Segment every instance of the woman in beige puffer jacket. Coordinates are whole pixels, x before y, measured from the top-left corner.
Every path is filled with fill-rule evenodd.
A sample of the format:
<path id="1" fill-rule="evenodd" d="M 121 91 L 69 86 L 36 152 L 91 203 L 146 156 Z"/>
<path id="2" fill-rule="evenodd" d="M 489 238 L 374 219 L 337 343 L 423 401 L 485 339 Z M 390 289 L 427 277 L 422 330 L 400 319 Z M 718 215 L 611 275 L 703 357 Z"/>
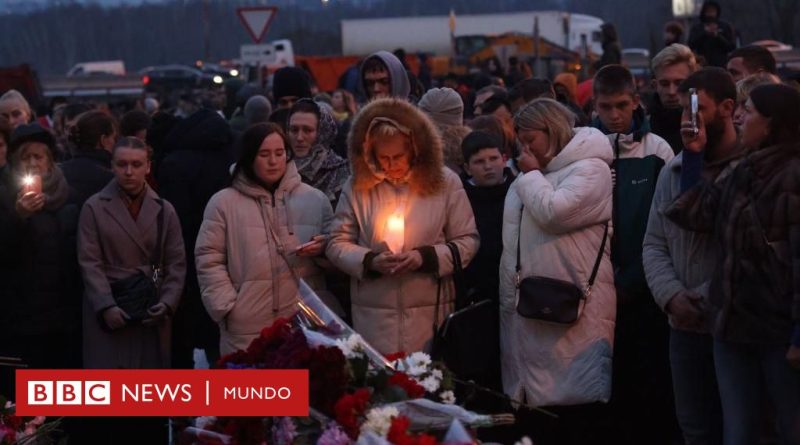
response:
<path id="1" fill-rule="evenodd" d="M 203 303 L 211 317 L 220 327 L 220 353 L 227 354 L 244 348 L 277 318 L 290 316 L 296 312 L 297 292 L 296 278 L 303 278 L 315 291 L 324 288 L 324 278 L 314 259 L 323 253 L 327 234 L 332 214 L 330 203 L 324 193 L 302 182 L 294 163 L 289 160 L 288 140 L 275 124 L 260 124 L 248 129 L 242 137 L 242 155 L 235 170 L 233 185 L 215 194 L 207 205 L 195 249 L 196 262 Z M 296 247 L 309 241 L 316 236 L 317 243 L 295 254 Z"/>
<path id="2" fill-rule="evenodd" d="M 442 140 L 426 115 L 407 101 L 399 99 L 379 99 L 371 102 L 356 116 L 349 138 L 352 177 L 345 185 L 338 204 L 327 252 L 330 261 L 351 276 L 352 316 L 355 330 L 383 354 L 401 351 L 411 352 L 423 350 L 431 341 L 438 289 L 440 289 L 439 322 L 451 310 L 455 295 L 452 283 L 453 261 L 447 243 L 456 244 L 465 268 L 478 249 L 479 239 L 471 206 L 458 176 L 443 165 Z M 387 252 L 387 219 L 401 211 L 404 227 L 403 245 L 391 255 Z M 384 149 L 390 150 L 393 141 L 398 143 L 399 151 L 388 156 L 382 154 Z"/>

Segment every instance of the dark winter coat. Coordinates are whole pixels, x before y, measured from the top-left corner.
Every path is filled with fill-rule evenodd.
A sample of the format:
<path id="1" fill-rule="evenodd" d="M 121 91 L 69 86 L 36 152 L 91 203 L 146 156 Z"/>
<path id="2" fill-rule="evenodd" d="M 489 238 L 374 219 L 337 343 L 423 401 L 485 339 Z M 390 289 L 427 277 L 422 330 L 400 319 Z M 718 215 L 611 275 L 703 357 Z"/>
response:
<path id="1" fill-rule="evenodd" d="M 676 155 L 683 150 L 683 143 L 680 134 L 680 128 L 682 109 L 680 108 L 670 109 L 663 106 L 657 94 L 653 94 L 647 106 L 647 110 L 649 114 L 650 128 L 651 132 L 666 140 Z"/>
<path id="2" fill-rule="evenodd" d="M 476 290 L 476 297 L 483 299 L 488 298 L 496 302 L 499 294 L 499 270 L 500 260 L 503 248 L 502 237 L 503 212 L 506 195 L 515 178 L 510 169 L 506 168 L 504 172 L 505 176 L 504 183 L 490 187 L 479 187 L 471 183 L 468 178 L 462 178 L 464 188 L 471 205 L 480 237 L 480 247 L 476 255 L 465 271 L 465 276 L 467 288 Z"/>
<path id="3" fill-rule="evenodd" d="M 800 211 L 800 145 L 769 147 L 748 153 L 730 176 L 721 181 L 712 182 L 712 178 L 703 178 L 699 183 L 682 194 L 667 211 L 667 216 L 689 230 L 712 233 L 717 244 L 718 260 L 709 289 L 709 296 L 713 313 L 713 335 L 720 340 L 740 343 L 786 345 L 792 336 L 793 324 L 800 322 Z M 684 151 L 683 162 L 702 162 L 702 156 Z M 691 170 L 684 168 L 681 173 L 685 176 Z"/>
<path id="4" fill-rule="evenodd" d="M 181 307 L 188 315 L 188 325 L 182 328 L 176 325 L 176 329 L 189 330 L 187 334 L 197 342 L 197 347 L 217 344 L 217 328 L 208 315 L 202 305 L 195 266 L 194 249 L 207 203 L 213 195 L 231 184 L 229 169 L 234 161 L 232 149 L 233 138 L 228 123 L 214 111 L 203 109 L 177 124 L 166 137 L 163 145 L 165 153 L 160 163 L 157 174 L 160 196 L 171 203 L 178 215 L 183 236 L 187 262 L 185 295 L 181 302 Z"/>
<path id="5" fill-rule="evenodd" d="M 708 66 L 725 67 L 728 58 L 728 54 L 736 48 L 734 32 L 733 27 L 728 23 L 720 20 L 718 23 L 719 32 L 715 35 L 709 34 L 705 31 L 703 23 L 697 23 L 691 27 L 687 45 L 696 53 L 704 57 Z"/>
<path id="6" fill-rule="evenodd" d="M 15 204 L 19 189 L 10 169 L 6 169 L 0 181 L 0 300 L 2 304 L 0 311 L 0 338 L 11 342 L 15 336 L 67 335 L 77 335 L 80 326 L 81 288 L 75 245 L 70 243 L 76 231 L 79 210 L 73 205 L 65 204 L 68 192 L 66 183 L 56 167 L 53 193 L 44 188 L 49 202 L 43 210 L 26 219 L 21 219 L 15 211 Z"/>
<path id="7" fill-rule="evenodd" d="M 65 162 L 60 166 L 70 188 L 68 203 L 77 205 L 79 211 L 88 198 L 102 190 L 114 176 L 111 167 L 112 157 L 111 153 L 105 150 L 91 149 L 93 150 L 81 150 L 76 152 L 71 159 Z"/>

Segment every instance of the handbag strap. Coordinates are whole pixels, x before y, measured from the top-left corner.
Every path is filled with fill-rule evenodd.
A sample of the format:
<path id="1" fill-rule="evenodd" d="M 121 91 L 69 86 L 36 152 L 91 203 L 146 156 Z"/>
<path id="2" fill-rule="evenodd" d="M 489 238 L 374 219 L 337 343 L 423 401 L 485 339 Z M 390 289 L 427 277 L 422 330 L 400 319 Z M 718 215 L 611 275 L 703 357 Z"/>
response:
<path id="1" fill-rule="evenodd" d="M 296 285 L 299 287 L 300 279 L 291 263 L 286 255 L 284 244 L 280 239 L 274 229 L 271 218 L 266 214 L 266 210 L 260 200 L 257 200 L 263 224 L 264 224 L 270 236 L 273 240 L 275 244 L 277 252 L 286 264 Z M 273 295 L 273 305 L 272 309 L 275 313 L 279 312 L 280 304 L 280 295 Z"/>
<path id="2" fill-rule="evenodd" d="M 460 309 L 467 306 L 469 302 L 466 301 L 467 297 L 467 292 L 463 267 L 459 249 L 456 243 L 448 242 L 447 245 L 451 253 L 453 261 L 453 279 L 456 292 L 456 310 Z"/>
<path id="3" fill-rule="evenodd" d="M 164 237 L 164 212 L 164 203 L 162 198 L 155 199 L 161 207 L 157 217 L 157 238 L 156 245 L 151 258 L 151 265 L 153 272 L 152 279 L 157 285 L 161 276 L 164 262 L 164 251 L 163 247 Z"/>
<path id="4" fill-rule="evenodd" d="M 584 290 L 584 295 L 587 296 L 591 294 L 591 290 L 597 276 L 604 252 L 608 236 L 609 222 L 604 222 L 604 233 L 600 247 L 590 276 L 585 289 Z M 524 205 L 521 208 L 517 247 L 516 262 L 516 284 L 519 288 L 521 267 L 520 265 L 521 249 L 521 229 L 524 212 Z"/>
<path id="5" fill-rule="evenodd" d="M 453 277 L 457 292 L 459 289 L 459 285 L 463 283 L 463 270 L 461 260 L 460 253 L 456 244 L 449 241 L 446 245 L 450 250 L 453 260 Z M 434 338 L 438 331 L 438 320 L 440 309 L 441 296 L 442 278 L 440 277 L 437 281 L 437 293 L 434 311 L 433 328 Z"/>

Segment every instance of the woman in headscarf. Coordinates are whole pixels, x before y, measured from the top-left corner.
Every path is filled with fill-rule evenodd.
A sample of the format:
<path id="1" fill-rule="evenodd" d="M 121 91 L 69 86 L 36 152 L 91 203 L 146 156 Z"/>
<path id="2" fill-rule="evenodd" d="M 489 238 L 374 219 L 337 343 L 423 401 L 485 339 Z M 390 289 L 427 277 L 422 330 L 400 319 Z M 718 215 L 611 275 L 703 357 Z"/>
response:
<path id="1" fill-rule="evenodd" d="M 336 137 L 338 126 L 329 106 L 317 103 L 309 99 L 301 99 L 292 106 L 287 119 L 288 137 L 295 156 L 294 161 L 303 182 L 323 191 L 334 207 L 345 182 L 350 175 L 350 168 L 347 161 L 336 154 L 331 148 Z"/>

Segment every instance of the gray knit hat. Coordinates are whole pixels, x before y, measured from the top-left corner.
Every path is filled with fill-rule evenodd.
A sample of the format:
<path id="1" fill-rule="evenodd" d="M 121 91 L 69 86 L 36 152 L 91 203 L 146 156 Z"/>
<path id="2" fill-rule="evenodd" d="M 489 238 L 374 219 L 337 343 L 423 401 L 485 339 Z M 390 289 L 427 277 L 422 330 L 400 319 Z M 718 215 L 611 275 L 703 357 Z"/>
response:
<path id="1" fill-rule="evenodd" d="M 265 123 L 269 121 L 269 117 L 272 112 L 272 107 L 268 99 L 261 95 L 254 95 L 247 100 L 244 107 L 244 116 L 248 126 L 257 123 Z"/>
<path id="2" fill-rule="evenodd" d="M 464 105 L 461 96 L 454 90 L 450 88 L 435 88 L 426 92 L 418 103 L 419 108 L 425 112 L 434 122 L 438 126 L 459 126 L 463 125 L 463 117 Z"/>

